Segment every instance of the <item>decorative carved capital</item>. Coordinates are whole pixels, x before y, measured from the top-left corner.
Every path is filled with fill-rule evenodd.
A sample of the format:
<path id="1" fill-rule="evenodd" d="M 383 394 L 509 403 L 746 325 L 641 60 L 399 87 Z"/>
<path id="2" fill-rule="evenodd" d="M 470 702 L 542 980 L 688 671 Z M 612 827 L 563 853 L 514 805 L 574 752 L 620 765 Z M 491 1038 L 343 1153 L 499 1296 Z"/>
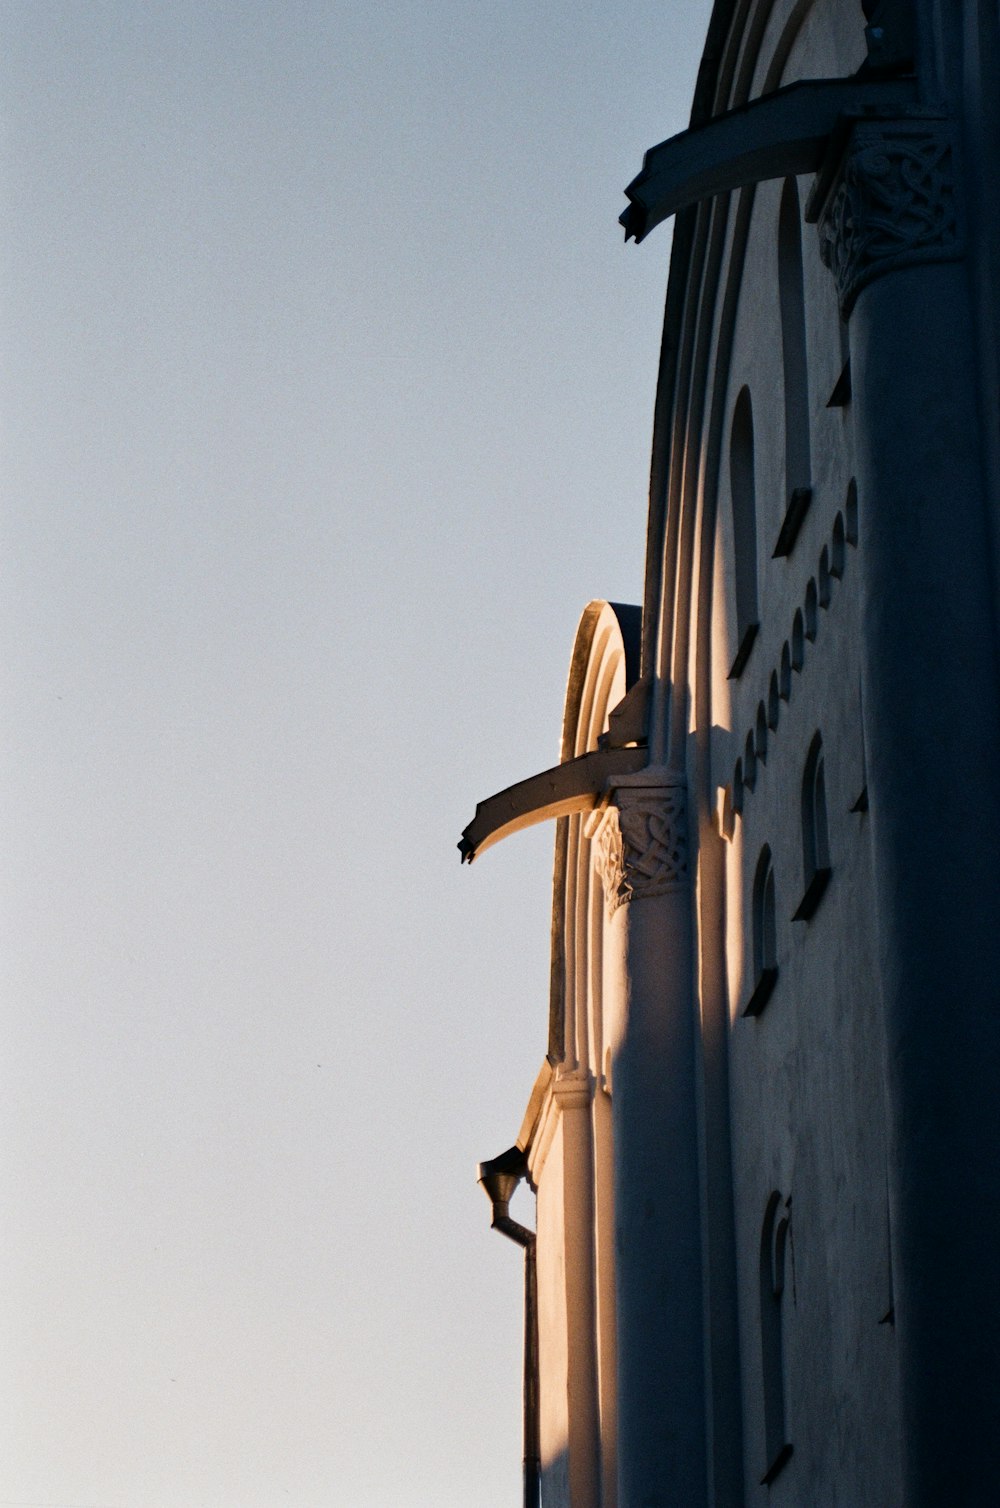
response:
<path id="1" fill-rule="evenodd" d="M 874 122 L 858 121 L 854 125 L 819 218 L 821 258 L 835 275 L 842 314 L 847 318 L 860 291 L 873 280 L 896 269 L 920 263 L 956 260 L 964 253 L 964 229 L 957 183 L 957 147 L 954 127 L 943 119 L 914 119 Z"/>
<path id="2" fill-rule="evenodd" d="M 561 1065 L 552 1080 L 551 1091 L 553 1099 L 560 1111 L 588 1108 L 593 1098 L 594 1088 L 594 1079 L 586 1069 L 576 1069 L 568 1070 Z"/>
<path id="3" fill-rule="evenodd" d="M 609 911 L 635 899 L 660 895 L 685 886 L 688 878 L 686 792 L 683 783 L 669 785 L 622 787 L 614 791 L 612 801 L 594 835 L 598 871 L 602 879 Z"/>

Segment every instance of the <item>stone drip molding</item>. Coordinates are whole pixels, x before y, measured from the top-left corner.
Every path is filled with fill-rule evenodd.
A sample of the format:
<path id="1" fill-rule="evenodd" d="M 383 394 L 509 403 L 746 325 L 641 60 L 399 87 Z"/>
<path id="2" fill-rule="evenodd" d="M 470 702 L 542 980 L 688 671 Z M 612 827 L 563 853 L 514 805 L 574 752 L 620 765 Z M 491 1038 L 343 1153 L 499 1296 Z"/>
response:
<path id="1" fill-rule="evenodd" d="M 913 264 L 956 260 L 964 254 L 965 234 L 958 187 L 956 130 L 951 121 L 918 117 L 888 122 L 860 121 L 853 126 L 844 154 L 830 176 L 823 175 L 806 217 L 819 220 L 820 253 L 836 280 L 842 316 L 847 319 L 860 291 L 877 277 Z"/>
<path id="2" fill-rule="evenodd" d="M 831 605 L 835 583 L 843 578 L 847 562 L 847 546 L 856 547 L 858 542 L 857 496 L 856 482 L 849 483 L 845 506 L 835 517 L 830 540 L 822 549 L 816 574 L 808 581 L 802 605 L 795 610 L 790 637 L 783 643 L 779 665 L 770 673 L 767 695 L 759 701 L 754 723 L 743 741 L 743 751 L 736 761 L 730 786 L 724 790 L 720 816 L 720 830 L 727 840 L 733 837 L 736 816 L 742 815 L 746 801 L 755 789 L 758 764 L 766 764 L 770 736 L 777 732 L 781 717 L 781 704 L 791 702 L 795 676 L 803 672 L 807 653 L 806 646 L 815 642 L 819 633 L 821 616 Z"/>
<path id="3" fill-rule="evenodd" d="M 611 804 L 601 815 L 601 822 L 593 833 L 596 866 L 603 884 L 609 914 L 633 900 L 660 895 L 681 888 L 688 883 L 688 850 L 686 786 L 681 782 L 615 787 Z"/>

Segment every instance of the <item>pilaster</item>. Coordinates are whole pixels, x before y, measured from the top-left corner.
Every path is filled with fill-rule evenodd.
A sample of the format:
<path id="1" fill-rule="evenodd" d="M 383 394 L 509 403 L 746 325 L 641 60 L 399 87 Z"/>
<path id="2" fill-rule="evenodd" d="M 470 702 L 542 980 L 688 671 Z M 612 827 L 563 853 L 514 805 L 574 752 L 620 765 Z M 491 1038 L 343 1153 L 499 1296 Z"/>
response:
<path id="1" fill-rule="evenodd" d="M 1000 1474 L 1000 1289 L 1000 1188 L 996 1175 L 996 1081 L 1000 1057 L 1000 864 L 1000 714 L 991 592 L 988 514 L 991 480 L 979 427 L 977 342 L 966 265 L 961 166 L 954 127 L 944 118 L 912 116 L 900 121 L 856 122 L 814 201 L 824 259 L 836 278 L 843 314 L 849 317 L 860 530 L 863 694 L 867 769 L 886 1045 L 895 1321 L 899 1349 L 905 1501 L 909 1508 L 990 1501 Z"/>
<path id="2" fill-rule="evenodd" d="M 605 999 L 610 1029 L 615 1188 L 619 1508 L 704 1501 L 706 1487 L 700 1226 L 691 945 L 691 908 L 685 784 L 677 772 L 652 768 L 615 783 L 604 811 L 592 817 L 589 832 L 595 842 L 609 915 L 605 960 Z"/>

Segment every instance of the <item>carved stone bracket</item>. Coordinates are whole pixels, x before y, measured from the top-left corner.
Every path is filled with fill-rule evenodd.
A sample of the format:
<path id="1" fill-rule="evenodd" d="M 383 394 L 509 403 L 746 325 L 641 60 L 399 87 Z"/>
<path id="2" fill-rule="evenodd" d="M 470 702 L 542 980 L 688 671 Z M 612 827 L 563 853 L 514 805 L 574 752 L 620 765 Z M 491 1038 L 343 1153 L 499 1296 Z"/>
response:
<path id="1" fill-rule="evenodd" d="M 964 253 L 964 228 L 958 184 L 956 131 L 951 123 L 940 118 L 917 118 L 888 121 L 855 121 L 842 156 L 830 175 L 821 177 L 807 218 L 819 220 L 820 254 L 836 279 L 842 315 L 847 318 L 861 289 L 878 277 L 911 264 L 957 260 Z"/>
<path id="2" fill-rule="evenodd" d="M 593 832 L 598 870 L 601 876 L 609 911 L 635 899 L 659 895 L 685 886 L 688 880 L 686 789 L 680 781 L 668 785 L 636 785 L 616 788 L 598 826 Z"/>

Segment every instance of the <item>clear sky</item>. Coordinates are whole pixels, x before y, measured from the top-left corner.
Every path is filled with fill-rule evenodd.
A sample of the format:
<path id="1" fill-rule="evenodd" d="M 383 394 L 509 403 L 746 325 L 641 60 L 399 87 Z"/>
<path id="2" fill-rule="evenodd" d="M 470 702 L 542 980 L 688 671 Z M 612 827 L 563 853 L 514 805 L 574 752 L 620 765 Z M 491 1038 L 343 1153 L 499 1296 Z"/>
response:
<path id="1" fill-rule="evenodd" d="M 456 0 L 3 0 L 3 133 L 0 933 L 0 1508 L 512 1508 L 520 1483 L 521 1254 L 493 1233 L 474 1167 L 512 1143 L 545 1048 L 552 829 L 517 836 L 463 871 L 455 845 L 479 798 L 556 760 L 567 662 L 579 613 L 591 597 L 640 600 L 652 407 L 670 231 L 626 249 L 616 220 L 644 149 L 685 126 L 709 0 L 625 0 L 617 6 Z"/>

